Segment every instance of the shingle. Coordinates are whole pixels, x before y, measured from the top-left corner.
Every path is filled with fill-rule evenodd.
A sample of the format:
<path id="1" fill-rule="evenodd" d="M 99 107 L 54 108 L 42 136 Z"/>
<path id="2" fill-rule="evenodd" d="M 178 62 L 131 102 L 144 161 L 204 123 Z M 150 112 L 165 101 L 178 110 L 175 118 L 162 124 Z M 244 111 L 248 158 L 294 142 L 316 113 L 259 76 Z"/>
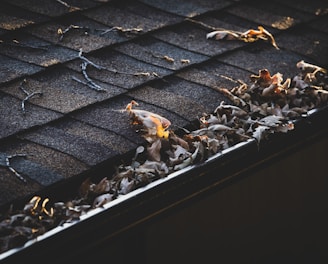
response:
<path id="1" fill-rule="evenodd" d="M 29 178 L 37 182 L 38 183 L 43 186 L 48 186 L 57 182 L 64 179 L 62 176 L 55 172 L 45 167 L 44 167 L 37 163 L 33 162 L 26 158 L 15 158 L 11 160 L 11 166 L 21 173 L 25 179 Z"/>
<path id="2" fill-rule="evenodd" d="M 144 37 L 142 39 L 121 44 L 115 47 L 115 51 L 116 50 L 145 62 L 173 70 L 179 69 L 194 63 L 198 63 L 209 58 L 206 56 L 191 52 L 150 37 Z"/>
<path id="3" fill-rule="evenodd" d="M 17 29 L 38 23 L 42 22 L 48 19 L 48 17 L 26 10 L 20 8 L 16 6 L 13 6 L 1 0 L 0 5 L 0 28 L 2 28 L 8 30 L 13 30 Z"/>
<path id="4" fill-rule="evenodd" d="M 146 18 L 154 22 L 158 27 L 162 27 L 176 23 L 180 22 L 185 18 L 163 11 L 162 11 L 157 7 L 154 8 L 147 4 L 142 3 L 140 1 L 128 0 L 130 1 L 125 0 L 127 1 L 116 1 L 113 5 L 122 9 L 127 10 L 142 17 Z"/>
<path id="5" fill-rule="evenodd" d="M 134 28 L 138 29 L 142 29 L 142 33 L 147 32 L 153 30 L 162 26 L 166 23 L 171 23 L 171 21 L 163 22 L 163 19 L 161 15 L 159 15 L 159 21 L 154 14 L 151 18 L 147 18 L 147 15 L 139 15 L 135 13 L 130 11 L 123 5 L 115 4 L 115 3 L 111 5 L 101 6 L 101 7 L 86 11 L 83 13 L 84 15 L 108 26 L 113 27 L 120 27 L 125 30 L 133 29 Z M 156 13 L 156 10 L 151 11 Z"/>
<path id="6" fill-rule="evenodd" d="M 259 23 L 259 25 L 268 26 L 282 30 L 284 30 L 302 22 L 310 20 L 312 17 L 311 15 L 302 13 L 294 9 L 291 9 L 287 7 L 283 7 L 279 5 L 275 5 L 274 3 L 266 2 L 257 2 L 251 2 L 246 4 L 242 3 L 229 7 L 225 11 L 230 13 L 255 22 Z"/>
<path id="7" fill-rule="evenodd" d="M 328 65 L 328 35 L 311 29 L 306 27 L 301 27 L 303 28 L 298 28 L 294 30 L 291 30 L 277 37 L 276 40 L 279 44 L 280 47 L 289 50 L 296 52 L 300 54 L 304 55 L 304 60 L 310 58 L 318 63 L 322 65 Z"/>
<path id="8" fill-rule="evenodd" d="M 105 146 L 110 149 L 111 149 L 119 154 L 124 154 L 132 149 L 136 147 L 136 145 L 130 141 L 127 140 L 121 136 L 117 134 L 101 128 L 87 124 L 71 118 L 68 118 L 63 121 L 59 122 L 61 123 L 57 125 L 57 127 L 66 131 L 64 132 L 70 135 L 84 138 L 101 145 Z"/>
<path id="9" fill-rule="evenodd" d="M 25 129 L 35 126 L 40 125 L 61 117 L 61 114 L 42 108 L 26 103 L 26 113 L 24 114 L 21 108 L 21 101 L 14 97 L 0 92 L 0 117 L 1 115 L 0 124 L 0 138 L 6 137 L 14 134 Z"/>
<path id="10" fill-rule="evenodd" d="M 89 60 L 105 68 L 106 69 L 100 70 L 91 67 L 87 70 L 89 77 L 111 84 L 125 88 L 129 89 L 137 86 L 147 81 L 155 79 L 173 73 L 166 69 L 142 62 L 133 58 L 115 51 L 109 50 L 103 50 L 96 54 L 87 56 Z M 79 72 L 81 68 L 81 60 L 79 59 L 66 64 L 69 67 Z"/>
<path id="11" fill-rule="evenodd" d="M 42 70 L 44 68 L 34 65 L 4 56 L 0 54 L 0 62 L 1 60 L 0 69 L 0 83 L 4 83 L 27 75 L 31 75 Z"/>
<path id="12" fill-rule="evenodd" d="M 31 141 L 59 151 L 63 153 L 68 154 L 77 159 L 84 162 L 88 165 L 92 166 L 104 161 L 109 158 L 114 156 L 118 154 L 118 153 L 111 149 L 103 145 L 93 141 L 92 139 L 75 135 L 70 134 L 65 132 L 65 127 L 59 127 L 55 125 L 47 125 L 26 133 L 20 137 Z"/>
<path id="13" fill-rule="evenodd" d="M 68 17 L 59 21 L 50 21 L 46 23 L 34 26 L 27 29 L 28 32 L 37 37 L 45 40 L 51 43 L 69 48 L 78 51 L 82 48 L 84 52 L 88 52 L 99 49 L 114 43 L 128 39 L 126 37 L 118 34 L 117 32 L 113 31 L 107 34 L 102 34 L 104 29 L 109 29 L 104 25 L 77 14 Z M 59 31 L 65 32 L 63 35 L 58 33 Z"/>
<path id="14" fill-rule="evenodd" d="M 125 91 L 124 89 L 115 86 L 100 82 L 95 80 L 95 83 L 106 91 L 97 91 L 83 84 L 72 79 L 73 77 L 83 82 L 86 82 L 82 74 L 64 67 L 57 67 L 27 79 L 24 85 L 25 89 L 29 92 L 43 92 L 41 97 L 36 96 L 29 100 L 32 103 L 42 107 L 63 113 L 67 113 L 86 106 L 115 96 Z M 22 99 L 24 99 L 26 95 L 20 90 L 21 81 L 17 81 L 1 89 L 10 94 L 17 96 Z"/>
<path id="15" fill-rule="evenodd" d="M 172 28 L 167 28 L 154 33 L 153 36 L 161 40 L 188 50 L 197 52 L 204 55 L 213 56 L 220 54 L 244 45 L 241 41 L 230 41 L 223 44 L 211 39 L 210 40 L 206 39 L 206 35 L 209 31 L 207 28 L 207 30 L 194 23 L 189 22 L 185 22 L 178 25 Z"/>
<path id="16" fill-rule="evenodd" d="M 296 63 L 304 58 L 303 56 L 290 52 L 282 50 L 277 50 L 273 48 L 261 49 L 257 45 L 253 46 L 249 46 L 248 49 L 240 50 L 230 54 L 223 55 L 218 58 L 221 61 L 226 63 L 252 72 L 257 74 L 260 69 L 268 69 L 272 73 L 281 72 L 284 76 L 284 78 L 291 77 L 295 76 L 298 72 L 298 70 L 296 67 Z"/>
<path id="17" fill-rule="evenodd" d="M 314 30 L 318 30 L 320 31 L 328 34 L 328 27 L 326 26 L 328 23 L 328 14 L 326 14 L 326 15 L 318 17 L 313 21 L 312 21 L 307 25 L 310 27 L 314 29 Z"/>
<path id="18" fill-rule="evenodd" d="M 14 17 L 2 12 L 0 12 L 0 27 L 1 29 L 10 30 L 14 30 L 19 28 L 24 27 L 32 23 L 26 19 Z"/>
<path id="19" fill-rule="evenodd" d="M 123 97 L 118 97 L 113 100 L 99 104 L 91 106 L 73 113 L 71 115 L 73 118 L 89 124 L 118 134 L 134 143 L 139 144 L 143 141 L 135 132 L 132 128 L 127 114 L 120 111 L 125 108 L 125 106 L 132 100 L 129 98 Z"/>
<path id="20" fill-rule="evenodd" d="M 212 31 L 211 27 L 212 28 L 222 29 L 233 30 L 243 32 L 251 28 L 257 28 L 258 24 L 254 22 L 234 15 L 221 10 L 213 12 L 210 13 L 210 14 L 203 16 L 198 17 L 190 21 L 195 21 L 196 24 L 198 21 L 205 24 L 204 28 L 208 30 L 208 32 Z M 210 28 L 205 28 L 208 26 Z"/>
<path id="21" fill-rule="evenodd" d="M 150 85 L 156 89 L 154 93 L 154 89 L 148 91 L 154 98 L 159 94 L 160 94 L 159 100 L 166 96 L 166 100 L 160 103 L 165 107 L 167 105 L 171 105 L 169 108 L 173 111 L 179 113 L 181 112 L 180 108 L 183 108 L 182 114 L 183 112 L 188 120 L 194 120 L 204 112 L 212 112 L 217 106 L 223 97 L 220 93 L 209 87 L 192 82 L 187 81 L 177 77 L 173 76 L 166 79 L 166 82 L 157 82 Z M 172 105 L 170 102 L 166 102 L 174 98 Z M 181 100 L 177 104 L 175 100 Z M 159 105 L 157 101 L 155 105 Z M 164 93 L 162 95 L 159 93 Z"/>
<path id="22" fill-rule="evenodd" d="M 326 1 L 317 0 L 305 1 L 284 0 L 283 0 L 275 0 L 275 1 L 280 3 L 280 4 L 289 6 L 289 7 L 315 15 L 320 15 L 327 14 L 328 12 L 328 2 Z"/>
<path id="23" fill-rule="evenodd" d="M 10 204 L 14 202 L 15 200 L 24 198 L 29 199 L 31 198 L 31 194 L 35 193 L 40 190 L 42 186 L 36 182 L 32 181 L 28 181 L 28 182 L 29 183 L 25 184 L 18 179 L 17 179 L 15 175 L 6 168 L 4 167 L 0 167 L 0 182 L 1 180 L 0 189 L 0 206 L 2 206 Z"/>
<path id="24" fill-rule="evenodd" d="M 136 90 L 131 91 L 128 95 L 134 98 L 138 101 L 142 101 L 161 107 L 170 111 L 182 117 L 187 120 L 192 121 L 194 120 L 204 112 L 206 112 L 206 108 L 204 107 L 196 101 L 194 101 L 187 97 L 174 93 L 160 89 L 153 88 L 149 86 L 145 86 Z M 183 126 L 181 123 L 177 125 Z"/>
<path id="25" fill-rule="evenodd" d="M 40 2 L 39 0 L 31 0 L 27 1 L 21 0 L 10 0 L 10 4 L 16 5 L 22 8 L 38 13 L 49 16 L 54 17 L 70 13 L 71 12 L 80 10 L 97 5 L 97 1 L 85 0 L 73 0 L 69 2 L 70 7 L 68 7 L 58 1 L 48 0 L 44 0 Z"/>
<path id="26" fill-rule="evenodd" d="M 2 40 L 1 48 L 0 53 L 19 60 L 45 67 L 64 62 L 72 59 L 76 57 L 77 53 L 75 51 L 57 46 L 50 43 L 21 32 L 20 33 L 7 35 Z"/>
<path id="27" fill-rule="evenodd" d="M 239 85 L 237 80 L 249 81 L 248 80 L 250 73 L 239 68 L 227 65 L 223 63 L 214 60 L 192 68 L 181 71 L 176 75 L 184 79 L 214 88 L 216 87 L 227 88 L 231 88 L 235 87 Z"/>
<path id="28" fill-rule="evenodd" d="M 80 174 L 91 168 L 84 163 L 69 155 L 61 152 L 52 148 L 47 147 L 27 140 L 17 139 L 11 141 L 7 140 L 0 145 L 0 151 L 12 154 L 16 154 L 19 153 L 27 155 L 26 159 L 34 163 L 40 164 L 43 167 L 55 172 L 56 173 L 67 179 Z M 21 133 L 22 137 L 24 136 L 24 133 Z"/>
<path id="29" fill-rule="evenodd" d="M 176 14 L 187 17 L 192 17 L 216 9 L 220 9 L 227 6 L 232 2 L 229 1 L 213 1 L 209 0 L 205 1 L 193 0 L 185 0 L 181 1 L 169 0 L 164 1 L 156 0 L 141 0 L 141 1 L 157 8 L 159 8 L 168 12 Z"/>

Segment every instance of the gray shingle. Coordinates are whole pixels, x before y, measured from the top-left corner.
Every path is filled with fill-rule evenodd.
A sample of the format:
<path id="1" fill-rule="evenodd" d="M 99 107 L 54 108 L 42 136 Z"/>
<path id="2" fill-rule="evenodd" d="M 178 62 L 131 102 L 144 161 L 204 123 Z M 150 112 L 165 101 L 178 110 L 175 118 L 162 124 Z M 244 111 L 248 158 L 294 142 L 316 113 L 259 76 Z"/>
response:
<path id="1" fill-rule="evenodd" d="M 45 40 L 51 43 L 72 49 L 78 52 L 82 48 L 84 52 L 89 52 L 94 50 L 99 49 L 114 43 L 128 39 L 125 37 L 120 35 L 116 32 L 111 32 L 107 34 L 103 34 L 103 29 L 107 29 L 105 25 L 101 24 L 80 15 L 75 15 L 59 21 L 52 21 L 29 28 L 28 31 L 31 34 L 37 37 Z M 60 30 L 63 32 L 68 31 L 63 35 L 59 34 Z"/>
<path id="2" fill-rule="evenodd" d="M 172 73 L 172 72 L 167 69 L 162 68 L 140 61 L 128 56 L 118 52 L 110 50 L 102 50 L 102 51 L 94 55 L 87 56 L 89 60 L 105 68 L 106 69 L 100 70 L 96 69 L 90 66 L 88 70 L 89 77 L 111 84 L 128 89 L 135 87 L 143 83 Z M 80 72 L 81 66 L 81 60 L 79 59 L 66 64 L 68 67 L 73 69 Z"/>
<path id="3" fill-rule="evenodd" d="M 139 60 L 159 66 L 173 70 L 175 70 L 191 65 L 189 64 L 198 63 L 208 59 L 208 57 L 206 56 L 191 52 L 150 37 L 146 37 L 134 41 L 121 44 L 115 47 L 115 51 L 116 50 L 138 59 Z"/>
<path id="4" fill-rule="evenodd" d="M 194 51 L 204 55 L 213 56 L 229 51 L 242 46 L 245 43 L 234 41 L 224 42 L 224 44 L 214 40 L 210 40 L 206 39 L 206 35 L 210 31 L 207 29 L 205 29 L 194 23 L 189 22 L 185 22 L 173 28 L 165 29 L 154 33 L 153 36 L 161 40 L 188 50 Z"/>
<path id="5" fill-rule="evenodd" d="M 208 1 L 190 0 L 192 1 L 186 0 L 180 1 L 170 0 L 162 1 L 154 0 L 156 1 L 150 0 L 140 0 L 143 2 L 160 9 L 179 15 L 187 17 L 193 17 L 206 12 L 211 11 L 215 9 L 219 9 L 223 8 L 227 6 L 232 3 L 229 1 L 214 1 L 206 0 Z"/>
<path id="6" fill-rule="evenodd" d="M 277 50 L 273 48 L 262 49 L 252 45 L 247 48 L 249 49 L 239 50 L 233 53 L 221 56 L 218 59 L 223 62 L 245 69 L 249 71 L 257 74 L 259 70 L 264 68 L 268 69 L 272 73 L 279 72 L 283 74 L 285 78 L 294 76 L 298 73 L 298 69 L 296 67 L 296 63 L 304 58 L 304 56 L 300 55 L 290 52 L 282 50 Z"/>
<path id="7" fill-rule="evenodd" d="M 20 32 L 21 33 L 7 35 L 6 39 L 2 39 L 3 43 L 1 45 L 0 53 L 19 60 L 45 67 L 64 62 L 72 59 L 78 56 L 76 52 L 72 50 L 58 46 L 42 40 Z"/>
<path id="8" fill-rule="evenodd" d="M 32 0 L 28 1 L 20 0 L 10 0 L 10 3 L 31 11 L 52 17 L 54 17 L 70 13 L 70 12 L 77 11 L 90 7 L 96 6 L 98 4 L 96 1 L 86 0 L 73 0 L 69 2 L 70 7 L 68 7 L 62 4 L 58 1 L 48 0 L 44 0 L 40 2 L 39 0 Z"/>
<path id="9" fill-rule="evenodd" d="M 276 38 L 276 40 L 280 47 L 289 50 L 305 55 L 304 59 L 310 58 L 311 59 L 322 65 L 328 65 L 328 35 L 324 33 L 319 32 L 306 27 L 302 27 L 295 30 L 290 30 L 287 32 L 282 34 Z"/>
<path id="10" fill-rule="evenodd" d="M 236 5 L 229 7 L 224 11 L 226 11 L 237 16 L 256 22 L 263 26 L 269 26 L 277 29 L 284 30 L 296 25 L 300 23 L 305 21 L 309 21 L 312 17 L 311 15 L 298 12 L 294 9 L 290 9 L 273 3 L 267 2 L 257 2 L 259 1 L 251 3 L 240 3 Z"/>
<path id="11" fill-rule="evenodd" d="M 118 153 L 111 149 L 88 138 L 70 134 L 65 132 L 65 127 L 61 127 L 51 126 L 48 125 L 23 134 L 21 138 L 27 139 L 31 141 L 59 151 L 72 156 L 77 159 L 91 166 L 99 163 L 105 161 L 105 160 L 118 154 Z"/>
<path id="12" fill-rule="evenodd" d="M 35 13 L 27 10 L 25 9 L 21 9 L 20 7 L 11 5 L 12 1 L 7 1 L 10 3 L 5 3 L 5 1 L 1 1 L 0 22 L 0 28 L 2 28 L 8 30 L 14 30 L 45 21 L 49 18 L 40 14 Z"/>
<path id="13" fill-rule="evenodd" d="M 0 111 L 1 115 L 0 126 L 0 138 L 6 137 L 31 127 L 43 124 L 61 117 L 59 113 L 32 105 L 33 104 L 26 103 L 26 112 L 25 115 L 21 108 L 21 101 L 9 95 L 0 92 Z"/>
<path id="14" fill-rule="evenodd" d="M 17 78 L 23 77 L 27 75 L 31 75 L 42 70 L 42 67 L 41 67 L 24 62 L 11 58 L 4 56 L 0 54 L 0 62 L 1 60 L 0 69 L 0 83 L 4 83 L 13 80 Z"/>
<path id="15" fill-rule="evenodd" d="M 43 167 L 46 168 L 67 179 L 80 174 L 91 168 L 84 163 L 69 155 L 61 152 L 57 150 L 26 140 L 19 138 L 14 139 L 16 140 L 7 140 L 1 144 L 0 149 L 1 152 L 12 154 L 27 154 L 26 159 L 31 162 L 38 164 Z M 21 134 L 24 136 L 24 133 Z"/>
<path id="16" fill-rule="evenodd" d="M 217 87 L 232 88 L 238 85 L 237 80 L 244 80 L 244 81 L 248 80 L 250 73 L 239 68 L 230 66 L 219 62 L 214 60 L 215 61 L 208 62 L 193 68 L 187 69 L 177 73 L 177 76 L 187 80 L 211 87 Z"/>
<path id="17" fill-rule="evenodd" d="M 41 97 L 33 97 L 30 102 L 42 107 L 63 113 L 67 113 L 86 106 L 115 96 L 126 91 L 121 88 L 108 84 L 97 81 L 94 82 L 106 91 L 97 91 L 83 84 L 73 80 L 73 77 L 86 83 L 86 81 L 81 73 L 78 73 L 70 69 L 63 67 L 58 67 L 49 70 L 39 75 L 28 78 L 26 83 L 24 86 L 28 92 L 39 91 L 43 94 Z M 25 94 L 20 89 L 21 80 L 3 88 L 3 91 L 23 99 L 25 98 Z"/>
<path id="18" fill-rule="evenodd" d="M 133 5 L 141 5 L 136 3 L 130 3 L 128 9 L 123 3 L 122 5 L 115 3 L 114 3 L 115 4 L 102 6 L 101 7 L 86 11 L 82 14 L 96 21 L 104 24 L 110 27 L 120 27 L 125 30 L 135 28 L 142 29 L 141 33 L 147 32 L 153 30 L 162 26 L 169 23 L 172 23 L 172 18 L 168 13 L 163 19 L 163 12 L 152 9 L 153 14 L 150 16 L 145 12 L 141 15 L 131 11 L 129 9 L 133 9 Z M 133 34 L 127 34 L 132 37 L 136 35 Z M 159 14 L 156 17 L 156 11 Z M 165 17 L 168 19 L 165 22 Z"/>

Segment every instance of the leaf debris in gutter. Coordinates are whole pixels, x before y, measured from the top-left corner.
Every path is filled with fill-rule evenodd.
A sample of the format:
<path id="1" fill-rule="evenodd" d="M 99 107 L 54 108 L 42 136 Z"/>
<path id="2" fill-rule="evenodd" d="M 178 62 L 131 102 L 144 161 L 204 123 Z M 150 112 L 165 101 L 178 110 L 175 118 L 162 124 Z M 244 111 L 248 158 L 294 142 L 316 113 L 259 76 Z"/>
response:
<path id="1" fill-rule="evenodd" d="M 267 69 L 260 70 L 258 75 L 250 75 L 250 85 L 240 80 L 236 81 L 228 77 L 222 76 L 239 85 L 230 90 L 217 86 L 217 91 L 225 94 L 229 100 L 220 103 L 213 113 L 203 115 L 199 120 L 199 128 L 193 131 L 182 130 L 186 133 L 181 136 L 176 135 L 170 128 L 172 123 L 166 118 L 154 113 L 138 108 L 137 102 L 131 101 L 123 111 L 129 114 L 132 124 L 146 140 L 146 145 L 138 147 L 130 163 L 119 165 L 114 175 L 102 178 L 97 184 L 90 178 L 85 179 L 79 187 L 79 194 L 75 199 L 50 203 L 46 197 L 41 204 L 42 198 L 37 196 L 32 198 L 23 209 L 14 211 L 10 209 L 6 214 L 0 216 L 0 253 L 14 247 L 22 245 L 27 241 L 63 223 L 78 220 L 80 216 L 93 209 L 101 206 L 142 186 L 196 163 L 200 163 L 217 153 L 241 142 L 253 138 L 260 144 L 270 134 L 280 132 L 285 133 L 295 128 L 293 121 L 301 117 L 306 117 L 308 111 L 326 105 L 328 101 L 328 78 L 326 69 L 301 61 L 297 63 L 300 73 L 292 78 L 287 78 L 284 82 L 282 74 L 278 73 L 271 75 Z M 10 158 L 15 156 L 9 156 L 5 165 L 10 168 Z"/>

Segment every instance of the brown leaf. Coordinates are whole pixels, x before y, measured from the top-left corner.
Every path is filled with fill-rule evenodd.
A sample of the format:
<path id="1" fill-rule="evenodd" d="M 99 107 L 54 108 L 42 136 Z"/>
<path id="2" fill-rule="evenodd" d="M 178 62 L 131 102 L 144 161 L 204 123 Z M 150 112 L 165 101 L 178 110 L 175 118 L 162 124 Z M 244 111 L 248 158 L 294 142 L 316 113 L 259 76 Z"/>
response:
<path id="1" fill-rule="evenodd" d="M 147 155 L 149 160 L 155 161 L 159 162 L 161 159 L 161 153 L 160 153 L 162 145 L 161 143 L 161 139 L 158 138 L 152 143 L 150 147 L 147 147 Z"/>

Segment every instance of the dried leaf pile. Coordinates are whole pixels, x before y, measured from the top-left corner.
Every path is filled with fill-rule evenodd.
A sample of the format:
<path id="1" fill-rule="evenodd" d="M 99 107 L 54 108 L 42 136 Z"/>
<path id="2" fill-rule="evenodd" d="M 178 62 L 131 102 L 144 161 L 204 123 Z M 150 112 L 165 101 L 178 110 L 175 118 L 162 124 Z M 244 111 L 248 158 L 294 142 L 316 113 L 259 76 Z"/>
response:
<path id="1" fill-rule="evenodd" d="M 190 165 L 204 161 L 209 157 L 242 141 L 253 138 L 259 143 L 270 134 L 277 132 L 285 132 L 294 129 L 294 120 L 302 116 L 306 117 L 308 111 L 327 104 L 328 98 L 328 77 L 326 69 L 301 61 L 295 65 L 300 69 L 300 73 L 293 78 L 283 79 L 283 75 L 279 73 L 271 75 L 267 69 L 260 70 L 258 75 L 250 75 L 250 84 L 240 81 L 234 81 L 239 84 L 234 89 L 217 88 L 218 92 L 225 94 L 228 101 L 222 101 L 213 113 L 203 115 L 199 120 L 199 129 L 192 131 L 186 131 L 183 136 L 178 136 L 170 129 L 171 123 L 168 119 L 157 114 L 137 108 L 139 104 L 132 100 L 123 111 L 130 116 L 133 125 L 146 140 L 147 144 L 136 149 L 135 154 L 130 163 L 118 166 L 116 173 L 109 177 L 105 177 L 96 184 L 89 178 L 84 181 L 79 188 L 79 195 L 76 199 L 65 202 L 57 202 L 49 206 L 47 198 L 43 200 L 37 196 L 33 197 L 22 210 L 10 211 L 0 217 L 0 253 L 14 247 L 21 246 L 27 241 L 65 222 L 77 220 L 81 215 L 94 208 L 100 207 L 105 204 L 140 187 L 184 168 Z"/>

